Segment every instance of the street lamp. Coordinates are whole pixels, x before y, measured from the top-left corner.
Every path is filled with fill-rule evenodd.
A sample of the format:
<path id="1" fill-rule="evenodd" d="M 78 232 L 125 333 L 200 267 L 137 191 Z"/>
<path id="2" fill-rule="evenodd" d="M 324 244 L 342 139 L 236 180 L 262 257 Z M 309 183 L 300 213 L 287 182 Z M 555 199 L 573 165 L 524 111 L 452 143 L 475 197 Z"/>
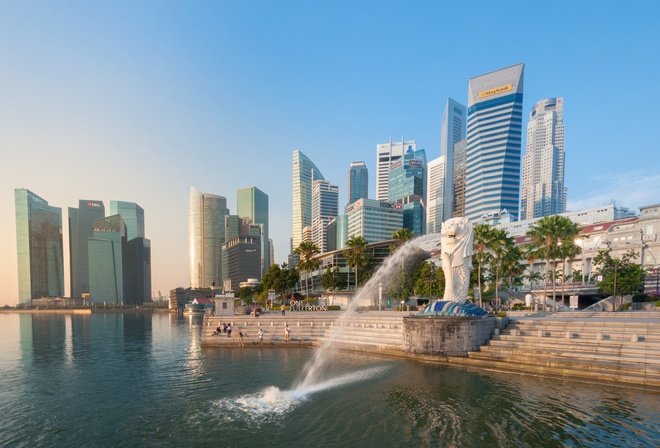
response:
<path id="1" fill-rule="evenodd" d="M 581 279 L 582 286 L 585 282 L 584 276 L 585 278 L 585 268 L 586 270 L 585 262 L 585 258 L 584 249 L 583 244 L 584 246 L 584 241 L 582 238 L 578 238 L 576 239 L 575 240 L 575 244 L 579 246 L 581 250 L 582 263 L 581 268 L 582 272 Z"/>
<path id="2" fill-rule="evenodd" d="M 379 283 L 379 287 L 378 292 L 379 290 L 379 296 L 378 301 L 379 311 L 383 309 L 381 308 L 382 302 L 382 279 Z"/>

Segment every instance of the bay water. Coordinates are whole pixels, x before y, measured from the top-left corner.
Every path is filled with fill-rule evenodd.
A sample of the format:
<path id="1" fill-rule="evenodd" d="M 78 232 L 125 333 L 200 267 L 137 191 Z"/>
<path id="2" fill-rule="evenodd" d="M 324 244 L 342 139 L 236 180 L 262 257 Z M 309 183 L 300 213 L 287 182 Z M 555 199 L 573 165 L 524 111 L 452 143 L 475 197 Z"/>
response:
<path id="1" fill-rule="evenodd" d="M 480 447 L 658 447 L 660 442 L 660 393 L 615 386 L 605 382 L 584 383 L 478 371 L 349 352 L 329 351 L 331 358 L 316 384 L 298 388 L 304 365 L 313 357 L 316 348 L 200 348 L 201 319 L 164 313 L 123 312 L 85 315 L 0 313 L 0 447 L 376 447 L 425 446 Z"/>

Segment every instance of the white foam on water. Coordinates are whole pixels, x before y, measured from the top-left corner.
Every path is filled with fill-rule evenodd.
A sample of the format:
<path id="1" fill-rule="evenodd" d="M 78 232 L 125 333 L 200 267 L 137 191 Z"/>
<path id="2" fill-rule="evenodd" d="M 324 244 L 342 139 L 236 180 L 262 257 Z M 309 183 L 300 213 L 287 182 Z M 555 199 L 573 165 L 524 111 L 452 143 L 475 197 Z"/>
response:
<path id="1" fill-rule="evenodd" d="M 289 390 L 282 390 L 275 386 L 270 386 L 257 393 L 244 395 L 236 398 L 213 401 L 213 408 L 227 421 L 245 420 L 259 422 L 267 421 L 271 417 L 281 416 L 293 410 L 308 400 L 311 395 L 331 389 L 368 379 L 382 374 L 390 367 L 386 366 L 377 366 L 345 374 L 316 384 L 308 387 Z"/>

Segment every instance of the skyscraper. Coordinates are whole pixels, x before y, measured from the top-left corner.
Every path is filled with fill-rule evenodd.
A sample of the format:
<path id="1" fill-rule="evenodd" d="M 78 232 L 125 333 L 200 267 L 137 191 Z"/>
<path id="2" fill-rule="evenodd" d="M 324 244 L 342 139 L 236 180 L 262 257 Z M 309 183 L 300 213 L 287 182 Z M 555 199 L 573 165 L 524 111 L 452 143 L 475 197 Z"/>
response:
<path id="1" fill-rule="evenodd" d="M 361 161 L 351 163 L 348 174 L 347 204 L 350 204 L 361 198 L 368 198 L 368 171 L 365 162 Z"/>
<path id="2" fill-rule="evenodd" d="M 465 198 L 466 188 L 465 171 L 467 140 L 462 140 L 454 145 L 453 179 L 453 194 L 452 217 L 465 217 Z"/>
<path id="3" fill-rule="evenodd" d="M 416 237 L 425 234 L 426 215 L 424 203 L 426 199 L 426 161 L 425 150 L 421 149 L 416 151 L 408 150 L 404 156 L 391 164 L 388 179 L 388 201 L 396 202 L 403 205 L 403 227 L 411 230 Z"/>
<path id="4" fill-rule="evenodd" d="M 389 196 L 388 193 L 388 188 L 390 165 L 401 158 L 407 151 L 416 151 L 416 140 L 405 141 L 402 136 L 402 142 L 392 142 L 391 137 L 389 143 L 377 145 L 377 172 L 376 199 L 380 201 L 387 201 Z"/>
<path id="5" fill-rule="evenodd" d="M 119 201 L 111 200 L 109 213 L 112 215 L 120 214 L 127 228 L 127 241 L 137 237 L 145 237 L 145 231 L 144 210 L 138 204 L 131 202 Z"/>
<path id="6" fill-rule="evenodd" d="M 226 197 L 203 193 L 191 186 L 189 209 L 189 244 L 190 276 L 191 288 L 211 287 L 215 282 L 216 286 L 221 284 L 222 278 L 222 245 L 225 241 L 225 217 L 227 213 Z"/>
<path id="7" fill-rule="evenodd" d="M 563 98 L 551 98 L 538 101 L 532 110 L 527 128 L 526 154 L 523 158 L 521 204 L 521 220 L 541 217 L 566 212 L 566 190 L 564 184 L 564 126 L 562 117 L 563 113 Z"/>
<path id="8" fill-rule="evenodd" d="M 89 292 L 91 302 L 102 303 L 120 304 L 124 303 L 124 275 L 126 267 L 124 262 L 126 246 L 126 226 L 120 214 L 97 219 L 93 225 L 93 236 L 88 239 Z"/>
<path id="9" fill-rule="evenodd" d="M 466 132 L 467 110 L 465 106 L 450 98 L 448 98 L 442 120 L 441 131 L 441 147 L 440 154 L 444 159 L 444 170 L 442 190 L 442 197 L 436 197 L 435 200 L 438 205 L 442 199 L 442 207 L 436 208 L 436 214 L 439 210 L 441 214 L 439 217 L 441 221 L 449 219 L 452 215 L 452 208 L 455 201 L 453 194 L 453 170 L 454 148 L 455 144 L 466 138 Z M 436 177 L 438 167 L 436 161 Z"/>
<path id="10" fill-rule="evenodd" d="M 328 240 L 327 227 L 328 223 L 337 217 L 338 213 L 339 191 L 339 187 L 325 180 L 314 180 L 312 188 L 312 241 L 319 249 L 322 253 L 328 251 Z"/>
<path id="11" fill-rule="evenodd" d="M 312 182 L 315 180 L 324 180 L 323 175 L 311 160 L 300 151 L 294 149 L 292 165 L 292 250 L 295 250 L 303 240 L 303 232 L 306 227 L 310 227 L 312 223 Z"/>
<path id="12" fill-rule="evenodd" d="M 92 200 L 79 200 L 79 209 L 68 207 L 69 228 L 70 264 L 71 288 L 71 298 L 80 298 L 90 293 L 89 279 L 88 246 L 88 241 L 93 235 L 93 229 L 95 221 L 105 216 L 105 209 L 102 201 Z"/>
<path id="13" fill-rule="evenodd" d="M 32 298 L 49 297 L 64 297 L 64 290 L 62 226 L 62 208 L 49 206 L 47 201 L 26 189 L 15 189 L 15 204 L 19 295 L 19 303 L 24 304 L 30 304 Z"/>
<path id="14" fill-rule="evenodd" d="M 270 265 L 269 228 L 268 222 L 269 220 L 269 199 L 267 194 L 255 187 L 250 187 L 237 190 L 237 212 L 239 217 L 244 218 L 250 218 L 253 224 L 263 224 L 262 253 L 264 271 L 261 275 L 267 271 Z"/>
<path id="15" fill-rule="evenodd" d="M 524 64 L 519 64 L 469 79 L 466 172 L 465 216 L 472 221 L 477 221 L 489 213 L 497 213 L 505 209 L 515 217 L 519 215 L 520 189 L 521 145 L 523 87 L 523 76 Z"/>
<path id="16" fill-rule="evenodd" d="M 446 213 L 445 208 L 445 200 L 446 196 L 451 194 L 446 189 L 446 175 L 447 171 L 446 162 L 446 156 L 441 156 L 428 163 L 427 190 L 427 197 L 426 204 L 427 208 L 426 225 L 426 232 L 430 234 L 433 233 L 439 233 Z"/>

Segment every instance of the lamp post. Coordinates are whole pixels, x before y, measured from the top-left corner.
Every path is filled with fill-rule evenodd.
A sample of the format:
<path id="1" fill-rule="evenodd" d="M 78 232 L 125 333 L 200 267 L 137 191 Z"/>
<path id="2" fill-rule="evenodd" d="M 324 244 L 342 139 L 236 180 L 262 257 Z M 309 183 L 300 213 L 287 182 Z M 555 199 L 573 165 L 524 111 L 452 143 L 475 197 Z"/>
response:
<path id="1" fill-rule="evenodd" d="M 614 269 L 614 274 L 613 295 L 613 307 L 612 312 L 616 312 L 616 305 L 617 301 L 616 296 L 617 280 L 617 276 L 618 258 L 613 261 L 615 262 Z"/>
<path id="2" fill-rule="evenodd" d="M 383 291 L 382 284 L 382 279 L 379 283 L 379 287 L 378 291 L 379 293 L 378 301 L 379 311 L 383 309 L 381 307 L 382 303 L 382 289 Z"/>
<path id="3" fill-rule="evenodd" d="M 575 244 L 579 246 L 581 250 L 582 263 L 581 268 L 582 271 L 581 280 L 582 285 L 586 284 L 585 283 L 585 268 L 586 270 L 585 261 L 584 246 L 584 241 L 582 238 L 579 238 L 575 239 Z"/>

